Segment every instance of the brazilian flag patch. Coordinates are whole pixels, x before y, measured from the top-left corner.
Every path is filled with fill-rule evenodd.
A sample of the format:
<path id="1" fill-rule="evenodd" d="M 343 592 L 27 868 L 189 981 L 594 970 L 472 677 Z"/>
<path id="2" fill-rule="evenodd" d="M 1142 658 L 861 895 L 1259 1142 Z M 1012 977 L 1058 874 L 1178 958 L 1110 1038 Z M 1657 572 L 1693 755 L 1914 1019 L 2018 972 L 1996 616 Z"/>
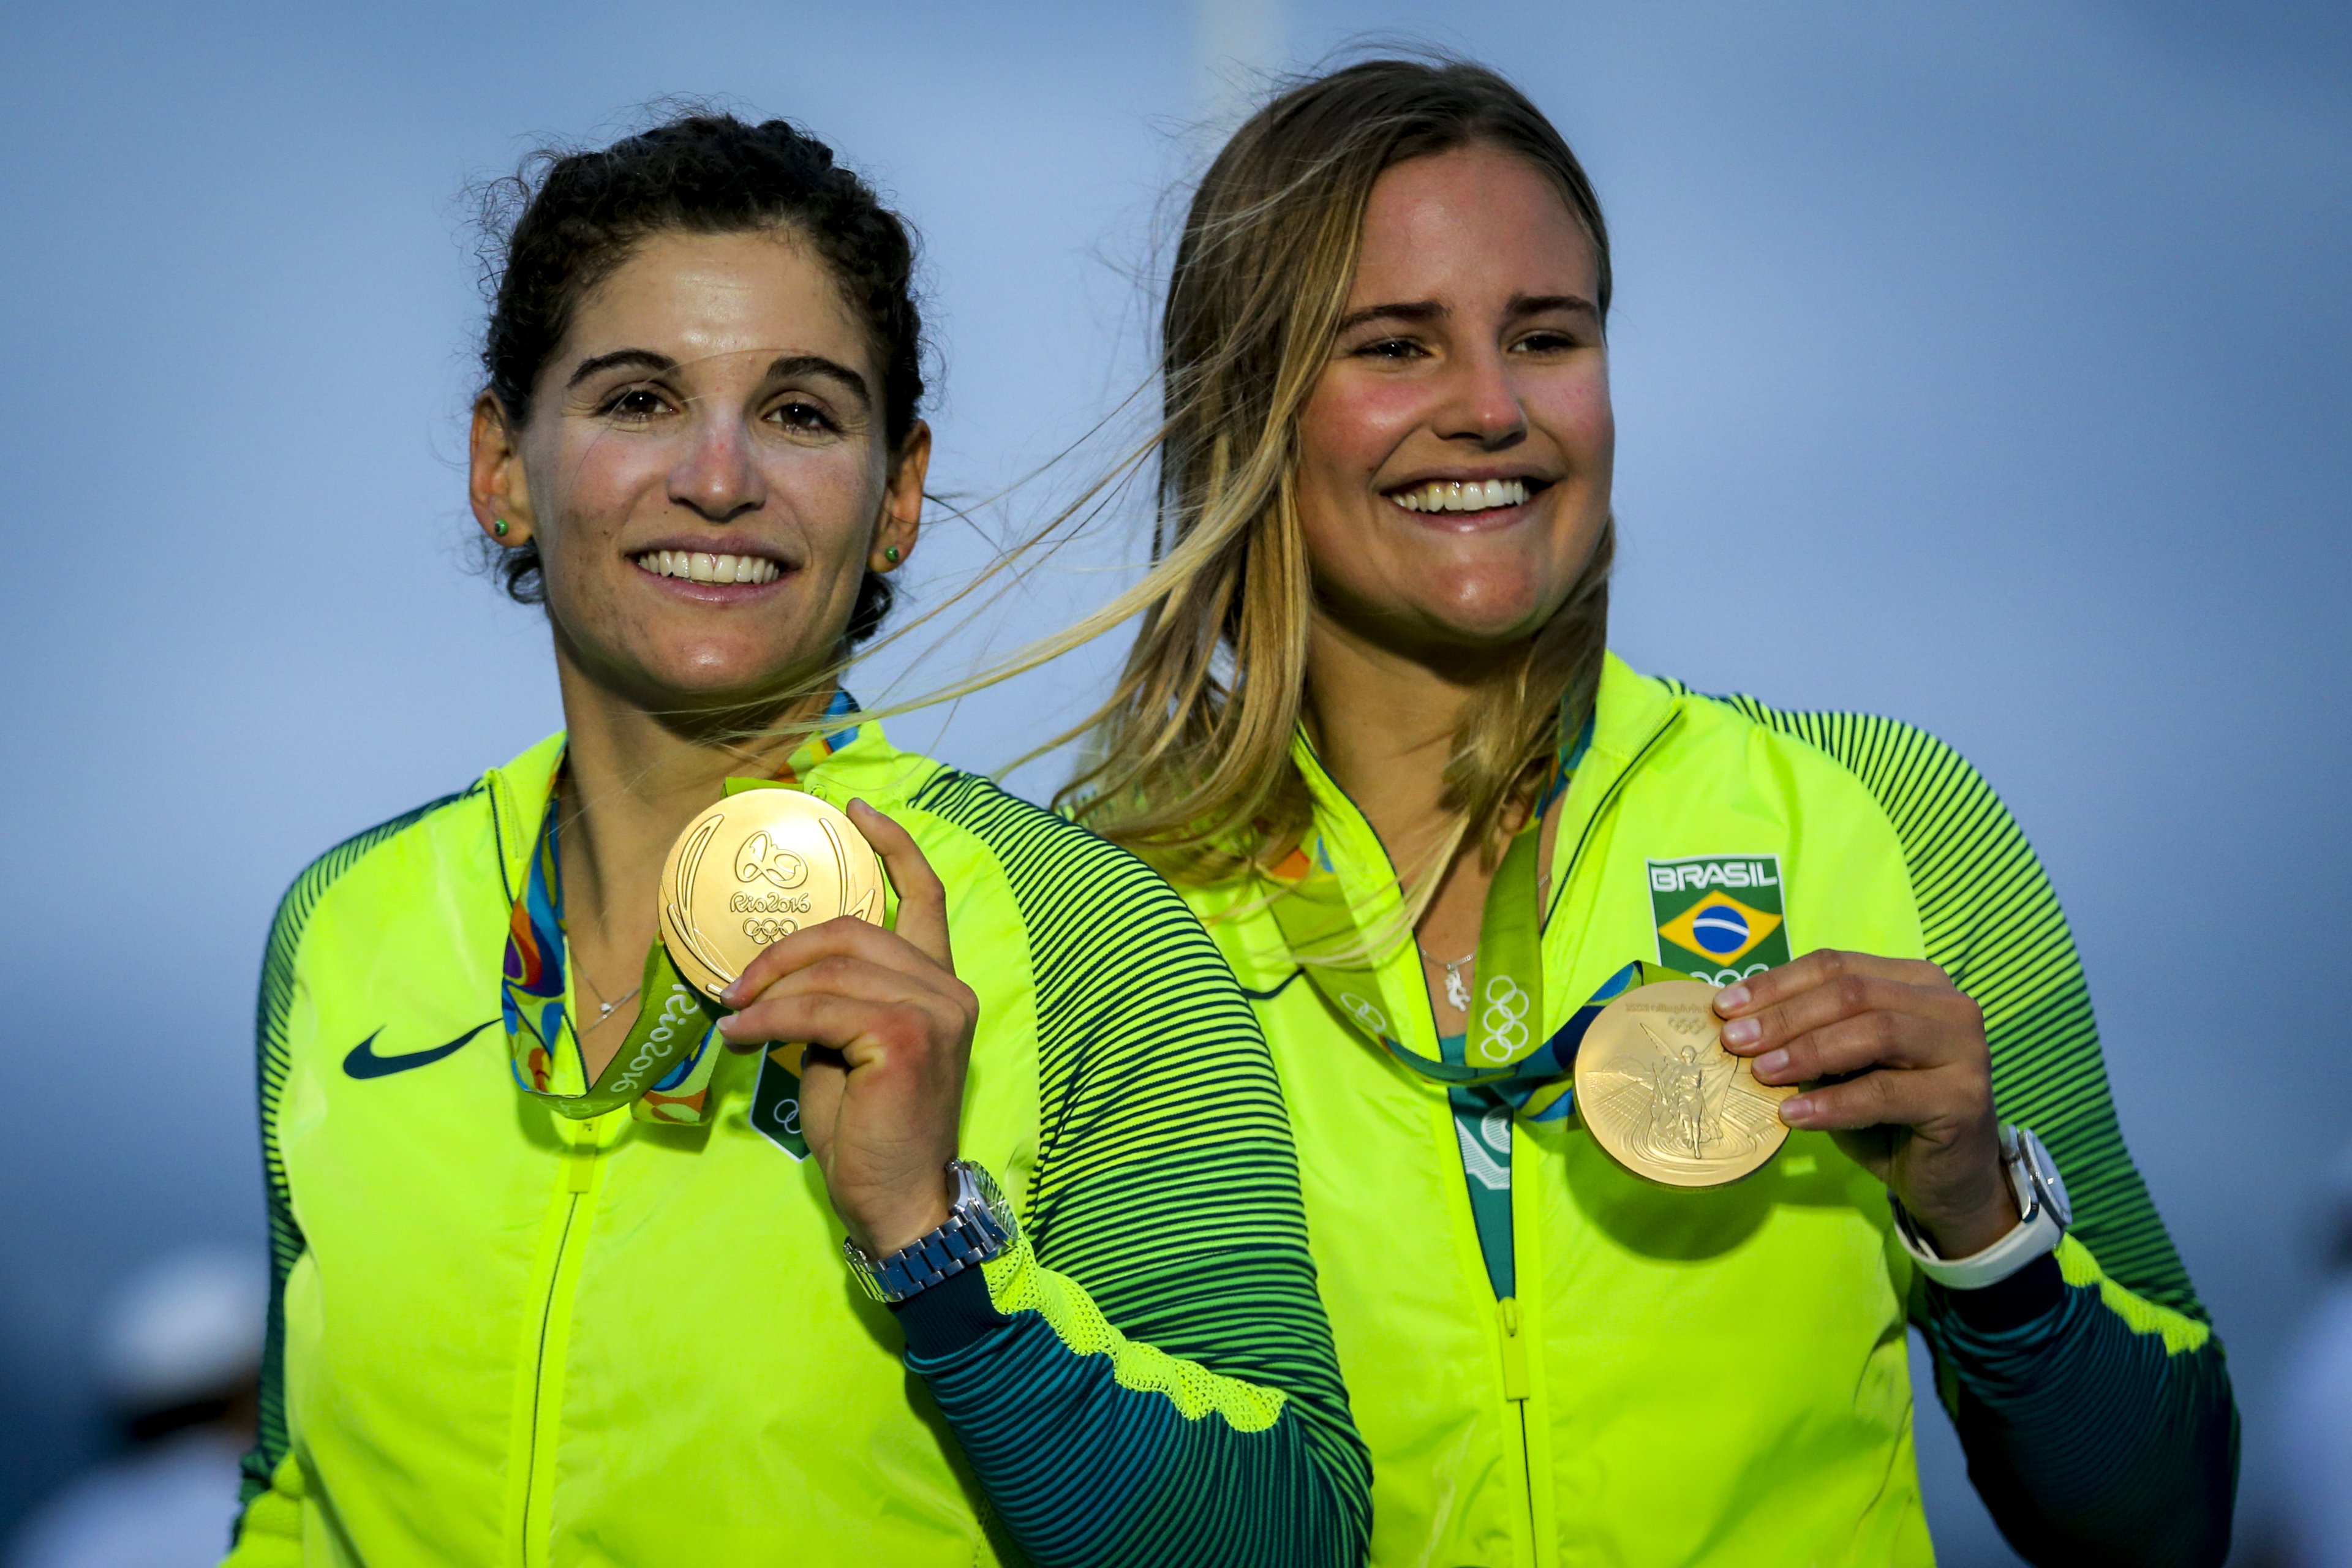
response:
<path id="1" fill-rule="evenodd" d="M 1790 960 L 1780 865 L 1777 854 L 1648 860 L 1647 868 L 1660 964 L 1722 987 Z"/>

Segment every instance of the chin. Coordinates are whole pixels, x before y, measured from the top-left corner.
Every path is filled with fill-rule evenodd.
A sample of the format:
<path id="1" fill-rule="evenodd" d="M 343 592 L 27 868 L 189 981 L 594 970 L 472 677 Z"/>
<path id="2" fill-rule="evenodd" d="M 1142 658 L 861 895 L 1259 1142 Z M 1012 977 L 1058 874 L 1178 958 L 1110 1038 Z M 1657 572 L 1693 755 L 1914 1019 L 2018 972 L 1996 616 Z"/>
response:
<path id="1" fill-rule="evenodd" d="M 800 655 L 800 649 L 748 649 L 738 647 L 669 649 L 646 659 L 640 666 L 643 681 L 673 707 L 685 710 L 706 710 L 756 705 L 782 694 L 822 665 L 822 661 Z"/>
<path id="2" fill-rule="evenodd" d="M 1506 584 L 1481 584 L 1474 591 L 1458 593 L 1422 605 L 1421 613 L 1426 620 L 1465 644 L 1491 646 L 1512 643 L 1532 635 L 1547 618 L 1545 607 L 1523 578 Z"/>

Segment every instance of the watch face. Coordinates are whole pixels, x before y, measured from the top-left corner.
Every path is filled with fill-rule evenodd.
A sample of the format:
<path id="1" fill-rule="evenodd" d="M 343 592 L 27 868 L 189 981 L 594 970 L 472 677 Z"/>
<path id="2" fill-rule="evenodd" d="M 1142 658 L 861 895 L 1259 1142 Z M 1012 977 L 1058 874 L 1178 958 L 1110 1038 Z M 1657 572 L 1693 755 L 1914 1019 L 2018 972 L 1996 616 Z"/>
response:
<path id="1" fill-rule="evenodd" d="M 2020 1130 L 2019 1140 L 2021 1150 L 2034 1174 L 2037 1183 L 2046 1193 L 2055 1218 L 2062 1228 L 2071 1226 L 2071 1205 L 2063 1179 L 2054 1162 L 2038 1138 L 2030 1131 Z"/>
<path id="2" fill-rule="evenodd" d="M 960 1209 L 974 1200 L 1003 1235 L 1005 1246 L 1010 1247 L 1018 1237 L 1018 1226 L 1010 1205 L 987 1170 L 976 1163 L 960 1160 L 955 1163 L 957 1191 L 953 1203 Z"/>

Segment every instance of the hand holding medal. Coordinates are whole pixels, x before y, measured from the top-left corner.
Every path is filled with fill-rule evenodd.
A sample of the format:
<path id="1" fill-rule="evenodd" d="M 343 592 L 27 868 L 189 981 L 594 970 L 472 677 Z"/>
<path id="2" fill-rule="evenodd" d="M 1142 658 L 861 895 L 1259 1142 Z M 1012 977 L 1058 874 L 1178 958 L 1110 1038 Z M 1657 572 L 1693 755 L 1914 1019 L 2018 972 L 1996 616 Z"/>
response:
<path id="1" fill-rule="evenodd" d="M 1756 1082 L 1784 1097 L 1806 1082 L 1817 1086 L 1782 1102 L 1780 1112 L 1790 1126 L 1831 1131 L 1849 1154 L 1886 1184 L 1947 1257 L 1969 1256 L 2009 1232 L 2020 1220 L 2014 1196 L 2003 1173 L 1990 1079 L 1990 1057 L 1980 1009 L 1936 964 L 1820 949 L 1716 994 L 1712 1010 L 1723 1018 L 1722 1048 L 1745 1060 Z"/>
<path id="2" fill-rule="evenodd" d="M 977 996 L 953 973 L 943 886 L 904 828 L 860 801 L 845 816 L 799 790 L 741 790 L 688 827 L 664 872 L 663 929 L 688 975 L 737 1010 L 719 1023 L 730 1048 L 744 1052 L 781 1041 L 803 1042 L 800 1123 L 850 1237 L 873 1254 L 890 1252 L 945 1221 L 948 1198 L 939 1173 L 956 1153 L 965 1068 L 978 1015 Z M 899 893 L 896 931 L 882 929 L 882 869 Z"/>

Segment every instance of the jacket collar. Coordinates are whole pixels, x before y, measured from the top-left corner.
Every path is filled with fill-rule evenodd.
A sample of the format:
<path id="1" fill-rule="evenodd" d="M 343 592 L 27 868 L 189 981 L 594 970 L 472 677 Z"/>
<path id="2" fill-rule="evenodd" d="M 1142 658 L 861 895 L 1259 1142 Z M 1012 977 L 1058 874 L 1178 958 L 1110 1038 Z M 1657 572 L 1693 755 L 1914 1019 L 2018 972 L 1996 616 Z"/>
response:
<path id="1" fill-rule="evenodd" d="M 503 765 L 488 771 L 483 781 L 490 800 L 503 886 L 509 903 L 521 896 L 565 751 L 566 731 L 559 731 L 541 740 Z M 855 701 L 845 689 L 838 692 L 826 718 L 841 727 L 816 733 L 796 749 L 781 774 L 837 805 L 863 789 L 870 789 L 881 768 L 901 757 L 877 721 L 861 718 Z"/>
<path id="2" fill-rule="evenodd" d="M 1641 675 L 1612 652 L 1604 653 L 1589 744 L 1569 781 L 1555 846 L 1554 890 L 1565 887 L 1565 873 L 1588 826 L 1641 757 L 1680 715 L 1684 698 L 1668 683 Z M 1349 904 L 1368 925 L 1386 915 L 1402 898 L 1393 859 L 1360 810 L 1327 772 L 1303 726 L 1293 738 L 1292 757 L 1313 798 L 1318 842 L 1303 846 L 1339 877 Z M 1561 763 L 1565 768 L 1579 737 L 1563 735 Z"/>

